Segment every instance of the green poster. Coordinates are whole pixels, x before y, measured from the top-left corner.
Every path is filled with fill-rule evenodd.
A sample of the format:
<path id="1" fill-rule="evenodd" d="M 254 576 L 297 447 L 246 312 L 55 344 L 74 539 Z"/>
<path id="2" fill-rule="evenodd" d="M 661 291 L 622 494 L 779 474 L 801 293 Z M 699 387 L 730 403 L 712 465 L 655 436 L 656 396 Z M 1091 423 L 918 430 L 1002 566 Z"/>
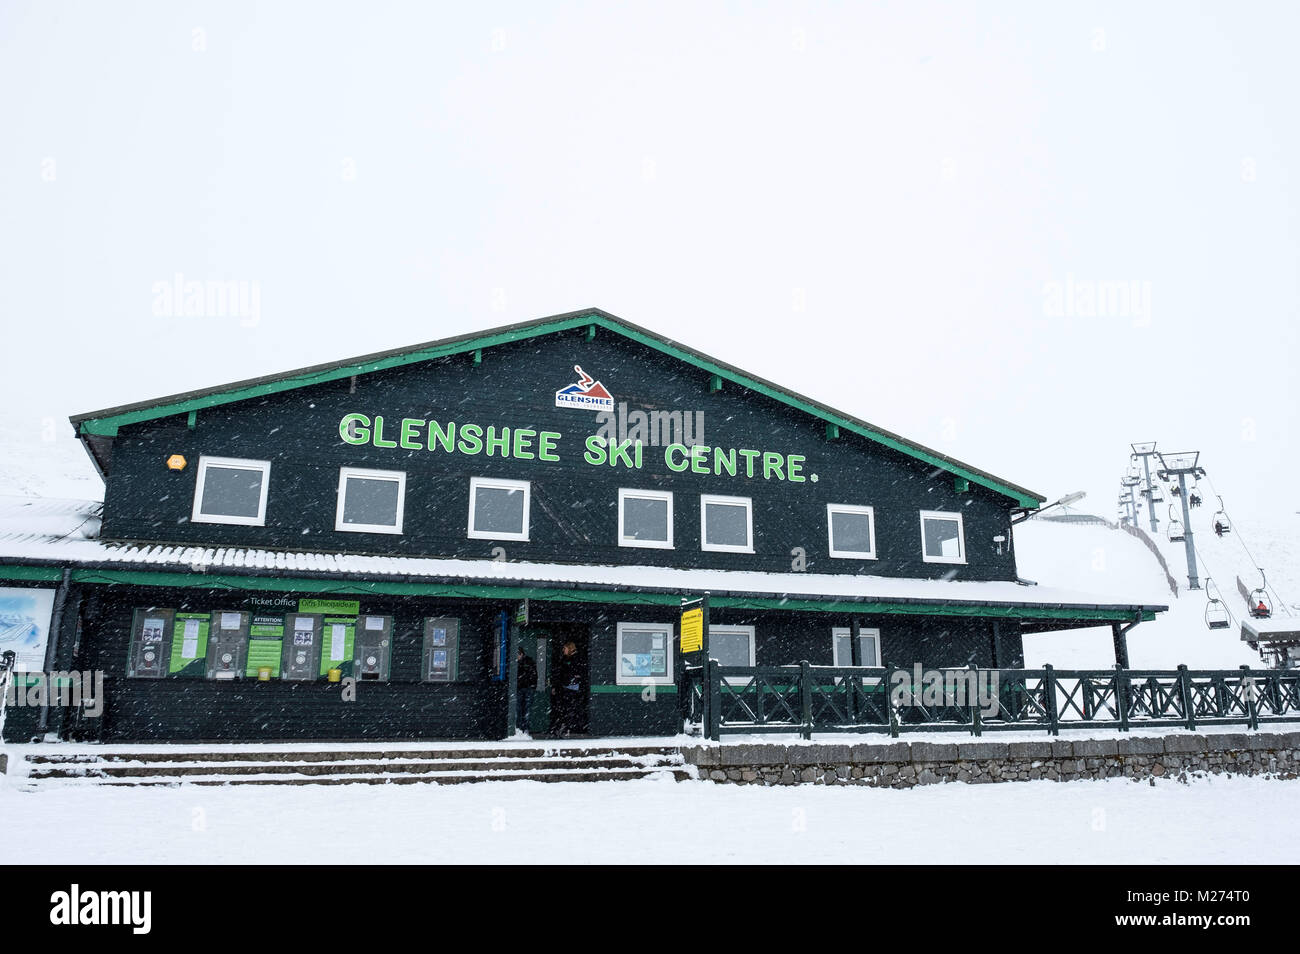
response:
<path id="1" fill-rule="evenodd" d="M 283 616 L 269 616 L 257 615 L 252 618 L 245 676 L 256 680 L 260 667 L 270 667 L 272 679 L 280 676 L 282 647 L 285 626 Z"/>
<path id="2" fill-rule="evenodd" d="M 322 646 L 320 660 L 320 675 L 326 675 L 330 669 L 339 668 L 344 676 L 351 675 L 353 662 L 355 631 L 357 621 L 355 617 L 326 617 L 323 622 Z"/>
<path id="3" fill-rule="evenodd" d="M 179 613 L 175 614 L 169 671 L 173 674 L 203 677 L 206 665 L 207 642 L 211 619 L 210 613 Z"/>

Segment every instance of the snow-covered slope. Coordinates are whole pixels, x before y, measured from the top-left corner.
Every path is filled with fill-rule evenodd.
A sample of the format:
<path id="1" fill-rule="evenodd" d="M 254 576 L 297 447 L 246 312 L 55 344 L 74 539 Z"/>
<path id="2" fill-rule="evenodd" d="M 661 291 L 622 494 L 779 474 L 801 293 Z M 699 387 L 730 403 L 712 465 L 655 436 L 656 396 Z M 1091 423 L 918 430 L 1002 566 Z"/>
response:
<path id="1" fill-rule="evenodd" d="M 1297 578 L 1300 517 L 1289 513 L 1274 527 L 1242 523 L 1236 539 L 1215 537 L 1210 527 L 1213 508 L 1202 507 L 1192 512 L 1193 533 L 1202 582 L 1209 568 L 1234 622 L 1229 629 L 1209 630 L 1205 624 L 1206 589 L 1188 590 L 1184 544 L 1166 540 L 1163 516 L 1160 533 L 1154 537 L 1180 589 L 1177 597 L 1170 592 L 1158 562 L 1140 541 L 1124 532 L 1097 525 L 1062 524 L 1035 518 L 1018 525 L 1014 534 L 1019 575 L 1043 583 L 1105 595 L 1114 592 L 1151 593 L 1152 601 L 1169 605 L 1169 611 L 1129 632 L 1130 663 L 1137 668 L 1172 668 L 1181 662 L 1193 668 L 1230 668 L 1242 665 L 1260 666 L 1259 655 L 1240 639 L 1240 624 L 1245 608 L 1234 579 L 1239 573 L 1250 585 L 1258 585 L 1258 576 L 1242 542 L 1267 569 L 1270 586 L 1277 592 L 1275 615 L 1300 614 L 1292 603 L 1300 594 Z M 1059 667 L 1093 668 L 1111 666 L 1114 661 L 1109 627 L 1029 636 L 1025 641 L 1026 666 L 1049 664 Z"/>

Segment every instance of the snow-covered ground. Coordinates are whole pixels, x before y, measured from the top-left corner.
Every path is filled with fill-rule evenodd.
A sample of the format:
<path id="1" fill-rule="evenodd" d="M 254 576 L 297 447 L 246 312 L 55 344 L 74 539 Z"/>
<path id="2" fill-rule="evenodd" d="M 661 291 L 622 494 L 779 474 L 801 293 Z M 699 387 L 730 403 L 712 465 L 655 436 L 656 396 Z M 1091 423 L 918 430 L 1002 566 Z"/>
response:
<path id="1" fill-rule="evenodd" d="M 1210 777 L 1183 784 L 1173 781 L 1030 782 L 983 785 L 945 784 L 898 791 L 812 786 L 764 788 L 664 780 L 597 783 L 494 782 L 454 786 L 333 786 L 134 789 L 80 788 L 21 793 L 0 782 L 0 815 L 6 822 L 0 862 L 38 858 L 47 863 L 603 863 L 674 863 L 702 857 L 709 862 L 804 863 L 889 861 L 900 865 L 961 857 L 987 863 L 1222 863 L 1294 861 L 1294 843 L 1278 837 L 1278 820 L 1300 813 L 1300 784 L 1263 779 Z M 1226 819 L 1232 819 L 1232 838 L 1212 836 Z"/>

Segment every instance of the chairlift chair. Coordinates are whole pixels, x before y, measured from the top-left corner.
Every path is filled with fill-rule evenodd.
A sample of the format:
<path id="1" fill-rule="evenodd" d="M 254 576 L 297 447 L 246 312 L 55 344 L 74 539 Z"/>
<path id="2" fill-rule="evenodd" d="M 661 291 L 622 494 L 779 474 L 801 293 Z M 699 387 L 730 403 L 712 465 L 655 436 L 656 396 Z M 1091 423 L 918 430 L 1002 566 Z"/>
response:
<path id="1" fill-rule="evenodd" d="M 1221 495 L 1217 495 L 1219 502 L 1219 510 L 1213 515 L 1212 522 L 1213 529 L 1217 536 L 1221 537 L 1225 534 L 1231 531 L 1231 524 L 1224 508 Z"/>
<path id="2" fill-rule="evenodd" d="M 1208 629 L 1213 630 L 1226 629 L 1230 627 L 1230 623 L 1227 610 L 1219 600 L 1212 600 L 1205 605 L 1204 618 Z"/>
<path id="3" fill-rule="evenodd" d="M 1251 591 L 1248 598 L 1249 611 L 1252 618 L 1261 619 L 1271 618 L 1273 610 L 1272 602 L 1266 590 L 1266 578 L 1262 568 L 1257 568 L 1261 574 L 1261 586 Z"/>
<path id="4" fill-rule="evenodd" d="M 1185 540 L 1185 529 L 1182 521 L 1175 516 L 1172 504 L 1169 509 L 1169 518 L 1167 530 L 1167 537 L 1170 542 L 1181 542 Z"/>
<path id="5" fill-rule="evenodd" d="M 1207 578 L 1205 586 L 1206 595 L 1208 600 L 1204 611 L 1204 620 L 1208 629 L 1213 630 L 1226 629 L 1230 627 L 1230 615 L 1218 592 L 1217 586 L 1213 584 L 1212 578 Z"/>

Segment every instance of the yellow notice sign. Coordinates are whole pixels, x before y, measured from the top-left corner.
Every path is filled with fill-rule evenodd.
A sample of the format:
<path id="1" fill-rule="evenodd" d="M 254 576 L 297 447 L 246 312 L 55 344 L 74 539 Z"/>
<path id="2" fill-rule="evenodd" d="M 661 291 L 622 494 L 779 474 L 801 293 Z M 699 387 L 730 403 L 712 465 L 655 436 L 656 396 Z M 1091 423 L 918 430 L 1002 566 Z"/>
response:
<path id="1" fill-rule="evenodd" d="M 698 607 L 683 612 L 680 620 L 681 649 L 682 653 L 701 651 L 703 647 L 703 609 Z"/>

